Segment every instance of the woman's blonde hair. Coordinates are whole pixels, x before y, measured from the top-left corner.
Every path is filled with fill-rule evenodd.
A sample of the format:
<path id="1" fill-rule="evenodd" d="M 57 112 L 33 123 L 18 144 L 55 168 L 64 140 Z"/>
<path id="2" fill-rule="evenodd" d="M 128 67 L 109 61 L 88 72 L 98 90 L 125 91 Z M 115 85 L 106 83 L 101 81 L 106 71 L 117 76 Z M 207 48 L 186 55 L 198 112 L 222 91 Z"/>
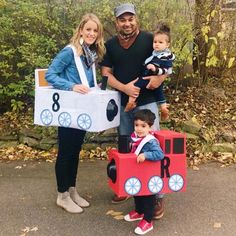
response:
<path id="1" fill-rule="evenodd" d="M 96 15 L 91 13 L 87 13 L 89 14 L 85 14 L 82 18 L 81 21 L 75 31 L 73 36 L 70 41 L 71 44 L 76 48 L 79 55 L 80 55 L 83 53 L 82 48 L 80 44 L 81 35 L 80 32 L 83 28 L 86 23 L 90 20 L 96 23 L 98 28 L 98 35 L 96 40 L 92 46 L 94 50 L 95 50 L 97 54 L 99 59 L 102 59 L 104 54 L 105 54 L 105 50 L 103 34 L 103 29 L 102 25 L 100 21 Z"/>

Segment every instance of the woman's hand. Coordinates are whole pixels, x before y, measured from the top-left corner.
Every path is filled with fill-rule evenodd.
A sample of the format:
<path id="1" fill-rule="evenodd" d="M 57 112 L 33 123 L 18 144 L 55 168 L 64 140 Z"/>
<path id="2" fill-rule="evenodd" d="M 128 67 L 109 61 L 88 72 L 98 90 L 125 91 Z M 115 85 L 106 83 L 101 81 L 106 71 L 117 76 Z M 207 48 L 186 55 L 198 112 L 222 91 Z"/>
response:
<path id="1" fill-rule="evenodd" d="M 89 92 L 90 90 L 87 86 L 80 84 L 75 84 L 73 87 L 73 91 L 76 92 L 83 94 L 85 94 Z"/>
<path id="2" fill-rule="evenodd" d="M 132 81 L 127 84 L 124 85 L 124 89 L 123 92 L 129 96 L 136 98 L 139 96 L 140 88 L 135 86 L 134 84 L 138 79 L 138 78 Z"/>

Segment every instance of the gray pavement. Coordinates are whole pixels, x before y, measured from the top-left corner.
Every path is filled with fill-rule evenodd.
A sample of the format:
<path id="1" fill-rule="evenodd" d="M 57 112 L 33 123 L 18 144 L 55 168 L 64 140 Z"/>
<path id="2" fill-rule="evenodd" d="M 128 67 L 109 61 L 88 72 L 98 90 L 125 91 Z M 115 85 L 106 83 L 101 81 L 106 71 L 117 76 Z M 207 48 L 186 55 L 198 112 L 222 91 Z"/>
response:
<path id="1" fill-rule="evenodd" d="M 92 205 L 81 214 L 70 214 L 59 208 L 55 205 L 56 193 L 54 171 L 54 163 L 31 161 L 26 162 L 20 161 L 16 161 L 8 163 L 0 163 L 0 235 L 3 236 L 40 236 L 100 236 L 107 235 L 118 236 L 134 235 L 133 230 L 136 224 L 134 221 L 130 223 L 115 219 L 110 215 L 105 215 L 109 210 L 120 211 L 124 214 L 133 209 L 133 199 L 129 200 L 123 204 L 113 205 L 110 201 L 112 194 L 107 184 L 106 169 L 107 161 L 96 161 L 92 162 L 86 161 L 80 163 L 78 178 L 78 188 L 81 194 L 88 198 Z M 199 171 L 188 170 L 187 185 L 187 191 L 184 193 L 167 194 L 165 198 L 165 215 L 161 220 L 155 221 L 154 230 L 146 235 L 177 236 L 231 236 L 236 235 L 236 165 L 225 168 L 220 168 L 219 164 L 213 163 L 201 166 Z M 23 229 L 30 231 L 24 234 Z"/>

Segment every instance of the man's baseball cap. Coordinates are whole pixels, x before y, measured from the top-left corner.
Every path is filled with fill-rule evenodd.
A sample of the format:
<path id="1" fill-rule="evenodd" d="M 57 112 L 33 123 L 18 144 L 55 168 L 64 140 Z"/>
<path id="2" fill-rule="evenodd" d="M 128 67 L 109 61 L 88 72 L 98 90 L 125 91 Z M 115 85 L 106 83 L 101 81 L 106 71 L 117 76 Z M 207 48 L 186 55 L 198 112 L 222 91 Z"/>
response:
<path id="1" fill-rule="evenodd" d="M 134 5 L 129 3 L 124 3 L 126 4 L 122 4 L 118 6 L 114 9 L 114 14 L 116 18 L 120 16 L 125 13 L 130 13 L 135 15 L 136 14 L 135 10 L 135 6 Z"/>

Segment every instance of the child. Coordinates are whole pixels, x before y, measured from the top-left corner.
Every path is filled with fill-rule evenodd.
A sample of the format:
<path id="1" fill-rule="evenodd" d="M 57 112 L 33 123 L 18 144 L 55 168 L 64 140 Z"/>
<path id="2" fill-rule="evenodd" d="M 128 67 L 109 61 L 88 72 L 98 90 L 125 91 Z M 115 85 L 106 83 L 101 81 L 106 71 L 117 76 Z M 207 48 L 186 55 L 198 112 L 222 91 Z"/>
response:
<path id="1" fill-rule="evenodd" d="M 153 124 L 156 117 L 154 113 L 147 109 L 143 109 L 136 112 L 134 116 L 134 128 L 135 132 L 131 136 L 133 142 L 132 146 L 132 150 L 137 156 L 137 163 L 141 163 L 145 161 L 145 160 L 150 161 L 158 161 L 164 158 L 164 154 L 160 147 L 158 140 L 154 136 L 150 134 L 151 128 Z M 131 222 L 131 221 L 142 220 L 138 224 L 134 231 L 137 234 L 141 235 L 145 234 L 153 229 L 153 225 L 152 220 L 154 214 L 155 202 L 156 195 L 150 195 L 146 196 L 134 196 L 135 209 L 128 214 L 124 216 L 124 220 Z"/>
<path id="2" fill-rule="evenodd" d="M 143 75 L 143 77 L 153 75 L 172 74 L 172 64 L 175 57 L 169 49 L 170 43 L 170 28 L 165 24 L 159 23 L 155 32 L 154 31 L 153 47 L 154 51 L 150 57 L 146 59 L 144 64 L 145 68 Z M 166 121 L 169 113 L 165 98 L 163 94 L 163 85 L 161 85 L 156 91 L 157 100 L 160 105 L 161 113 L 161 119 Z M 124 111 L 128 112 L 136 107 L 136 98 L 130 96 L 127 104 Z M 149 82 L 149 80 L 144 80 L 141 75 L 134 85 L 140 88 L 145 88 Z"/>

